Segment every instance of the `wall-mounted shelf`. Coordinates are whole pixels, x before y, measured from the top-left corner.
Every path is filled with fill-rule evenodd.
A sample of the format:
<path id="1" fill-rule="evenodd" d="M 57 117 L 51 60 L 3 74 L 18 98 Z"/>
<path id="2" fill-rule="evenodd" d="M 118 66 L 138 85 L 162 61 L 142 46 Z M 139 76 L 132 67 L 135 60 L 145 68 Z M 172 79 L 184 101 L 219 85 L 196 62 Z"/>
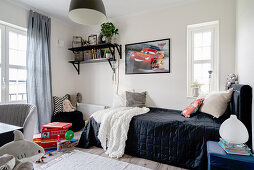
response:
<path id="1" fill-rule="evenodd" d="M 73 53 L 75 52 L 82 51 L 86 51 L 99 49 L 103 49 L 107 48 L 109 49 L 112 56 L 112 58 L 108 59 L 107 58 L 91 59 L 83 61 L 69 61 L 74 67 L 78 73 L 79 75 L 80 73 L 80 64 L 87 63 L 107 62 L 109 62 L 110 65 L 113 70 L 112 64 L 111 62 L 116 60 L 115 54 L 117 50 L 121 60 L 122 58 L 122 46 L 117 44 L 105 43 L 106 44 L 92 45 L 79 47 L 73 48 L 71 48 L 67 49 L 73 52 Z"/>
<path id="2" fill-rule="evenodd" d="M 102 58 L 100 59 L 93 59 L 81 61 L 69 61 L 69 63 L 71 63 L 74 67 L 78 73 L 79 75 L 80 73 L 80 64 L 91 63 L 96 63 L 105 62 L 109 62 L 109 63 L 112 69 L 112 64 L 111 62 L 116 60 L 110 59 Z"/>

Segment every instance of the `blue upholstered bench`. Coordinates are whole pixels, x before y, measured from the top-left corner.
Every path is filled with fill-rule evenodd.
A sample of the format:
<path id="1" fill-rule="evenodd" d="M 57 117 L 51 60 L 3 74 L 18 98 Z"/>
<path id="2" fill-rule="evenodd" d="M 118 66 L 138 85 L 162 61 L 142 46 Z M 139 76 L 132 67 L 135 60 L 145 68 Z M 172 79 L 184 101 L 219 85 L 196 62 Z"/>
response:
<path id="1" fill-rule="evenodd" d="M 208 170 L 219 170 L 223 169 L 238 170 L 254 170 L 254 157 L 252 156 L 251 156 L 231 155 L 226 153 L 218 144 L 218 142 L 210 141 L 207 142 L 207 146 L 208 166 Z"/>

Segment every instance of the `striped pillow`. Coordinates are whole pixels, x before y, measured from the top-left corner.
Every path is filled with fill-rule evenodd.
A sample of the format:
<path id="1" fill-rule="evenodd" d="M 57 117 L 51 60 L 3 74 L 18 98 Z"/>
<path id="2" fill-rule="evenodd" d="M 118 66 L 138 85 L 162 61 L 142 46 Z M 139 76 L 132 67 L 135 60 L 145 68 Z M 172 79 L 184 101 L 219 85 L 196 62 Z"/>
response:
<path id="1" fill-rule="evenodd" d="M 63 112 L 63 101 L 67 99 L 69 100 L 69 96 L 71 95 L 67 94 L 63 97 L 61 97 L 53 96 L 54 108 L 54 114 L 61 112 Z"/>

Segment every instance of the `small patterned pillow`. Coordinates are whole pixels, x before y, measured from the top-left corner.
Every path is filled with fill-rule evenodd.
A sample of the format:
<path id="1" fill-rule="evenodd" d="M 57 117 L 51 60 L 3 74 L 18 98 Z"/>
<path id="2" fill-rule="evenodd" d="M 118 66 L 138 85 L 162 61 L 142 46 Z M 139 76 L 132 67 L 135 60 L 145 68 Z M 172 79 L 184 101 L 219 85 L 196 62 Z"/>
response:
<path id="1" fill-rule="evenodd" d="M 67 94 L 63 97 L 61 97 L 53 96 L 54 108 L 54 114 L 61 112 L 63 112 L 63 101 L 67 99 L 69 100 L 69 96 L 71 95 Z"/>
<path id="2" fill-rule="evenodd" d="M 185 117 L 188 118 L 189 118 L 195 114 L 203 103 L 204 99 L 205 98 L 199 98 L 195 100 L 188 106 L 188 107 L 183 110 L 181 114 Z"/>

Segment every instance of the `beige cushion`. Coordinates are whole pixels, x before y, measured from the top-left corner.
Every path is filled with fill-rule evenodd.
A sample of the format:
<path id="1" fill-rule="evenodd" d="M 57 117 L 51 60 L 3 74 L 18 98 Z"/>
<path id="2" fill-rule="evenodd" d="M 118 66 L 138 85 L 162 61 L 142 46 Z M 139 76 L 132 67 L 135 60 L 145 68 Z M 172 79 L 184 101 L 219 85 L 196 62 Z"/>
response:
<path id="1" fill-rule="evenodd" d="M 211 115 L 216 118 L 218 118 L 224 114 L 227 108 L 228 104 L 231 100 L 232 95 L 233 91 L 232 87 L 230 90 L 214 93 L 212 93 L 207 96 L 204 101 L 203 104 L 199 110 L 201 112 L 203 112 Z"/>

